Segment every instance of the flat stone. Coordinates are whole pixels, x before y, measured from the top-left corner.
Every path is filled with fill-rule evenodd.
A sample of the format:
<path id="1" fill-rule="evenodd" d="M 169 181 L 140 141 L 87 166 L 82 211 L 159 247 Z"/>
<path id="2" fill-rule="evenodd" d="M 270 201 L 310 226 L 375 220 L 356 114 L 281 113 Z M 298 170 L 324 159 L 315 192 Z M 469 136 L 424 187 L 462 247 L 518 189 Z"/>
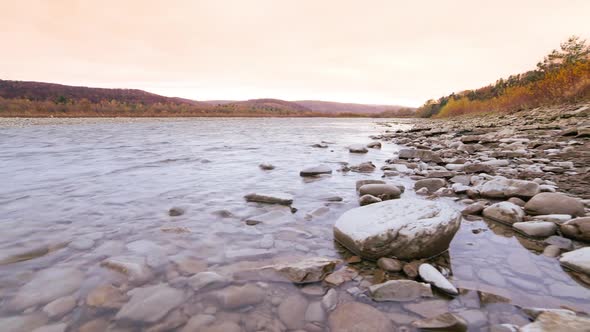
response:
<path id="1" fill-rule="evenodd" d="M 322 304 L 323 308 L 327 311 L 331 311 L 335 309 L 337 305 L 338 301 L 338 292 L 334 289 L 332 288 L 328 290 L 328 291 L 322 298 Z"/>
<path id="2" fill-rule="evenodd" d="M 129 281 L 133 283 L 144 283 L 151 279 L 153 275 L 145 257 L 133 256 L 116 256 L 118 257 L 113 257 L 103 260 L 100 265 L 126 275 Z"/>
<path id="3" fill-rule="evenodd" d="M 64 323 L 55 323 L 57 324 L 46 325 L 35 329 L 31 332 L 65 332 L 67 327 L 68 327 L 68 324 Z"/>
<path id="4" fill-rule="evenodd" d="M 560 264 L 573 270 L 581 272 L 590 275 L 590 247 L 584 247 L 579 249 L 572 251 L 564 253 L 559 260 Z"/>
<path id="5" fill-rule="evenodd" d="M 249 260 L 259 259 L 271 257 L 275 255 L 277 251 L 273 249 L 251 248 L 230 248 L 225 251 L 225 258 L 230 261 Z"/>
<path id="6" fill-rule="evenodd" d="M 430 318 L 420 320 L 412 322 L 412 326 L 416 328 L 421 329 L 432 331 L 459 332 L 463 332 L 467 331 L 467 323 L 464 319 L 457 315 L 450 313 L 445 313 L 440 315 Z"/>
<path id="7" fill-rule="evenodd" d="M 250 305 L 255 305 L 264 301 L 266 294 L 261 288 L 252 284 L 248 284 L 241 286 L 230 286 L 215 292 L 213 295 L 224 309 L 235 309 Z"/>
<path id="8" fill-rule="evenodd" d="M 360 187 L 361 187 L 368 184 L 386 184 L 386 182 L 382 180 L 374 180 L 371 179 L 367 180 L 358 180 L 356 183 L 356 190 L 359 191 Z"/>
<path id="9" fill-rule="evenodd" d="M 68 313 L 75 308 L 76 304 L 76 298 L 73 296 L 64 296 L 53 301 L 49 303 L 43 307 L 43 311 L 47 314 L 49 318 L 58 318 Z"/>
<path id="10" fill-rule="evenodd" d="M 312 283 L 321 281 L 329 274 L 333 272 L 336 265 L 341 262 L 341 260 L 323 257 L 310 257 L 298 261 L 269 265 L 254 269 L 243 270 L 235 274 L 235 278 L 243 280 L 253 280 L 276 281 L 290 282 L 299 284 Z"/>
<path id="11" fill-rule="evenodd" d="M 42 313 L 37 312 L 32 314 L 17 316 L 0 317 L 0 327 L 3 331 L 18 332 L 29 332 L 46 324 L 48 320 L 46 316 Z"/>
<path id="12" fill-rule="evenodd" d="M 101 308 L 118 309 L 122 307 L 128 299 L 126 295 L 117 288 L 116 288 L 111 285 L 102 285 L 95 288 L 87 295 L 86 299 L 86 303 L 88 306 Z"/>
<path id="13" fill-rule="evenodd" d="M 408 303 L 403 305 L 404 309 L 405 309 L 426 318 L 431 318 L 448 312 L 448 301 L 444 300 L 424 300 L 414 303 Z"/>
<path id="14" fill-rule="evenodd" d="M 291 195 L 280 193 L 251 193 L 244 196 L 245 199 L 249 202 L 254 202 L 270 204 L 289 205 L 293 204 L 293 198 Z"/>
<path id="15" fill-rule="evenodd" d="M 204 289 L 213 289 L 222 287 L 226 285 L 231 281 L 229 278 L 212 271 L 204 271 L 196 274 L 188 279 L 188 284 L 196 291 Z"/>
<path id="16" fill-rule="evenodd" d="M 397 302 L 413 301 L 423 297 L 431 297 L 433 296 L 431 288 L 429 284 L 421 283 L 410 280 L 391 280 L 384 283 L 373 285 L 369 287 L 370 296 L 376 301 L 399 301 Z"/>
<path id="17" fill-rule="evenodd" d="M 349 302 L 340 305 L 329 315 L 329 326 L 331 332 L 358 332 L 362 331 L 381 332 L 390 332 L 395 330 L 390 319 L 381 312 L 369 305 L 357 302 Z"/>
<path id="18" fill-rule="evenodd" d="M 47 303 L 62 297 L 73 293 L 78 290 L 84 278 L 84 274 L 76 268 L 54 267 L 37 272 L 32 280 L 21 287 L 15 296 L 7 305 L 14 310 L 22 310 L 34 306 Z"/>
<path id="19" fill-rule="evenodd" d="M 525 211 L 529 214 L 534 215 L 565 214 L 575 216 L 583 216 L 585 212 L 583 203 L 578 199 L 559 193 L 539 193 L 528 201 L 525 206 Z"/>
<path id="20" fill-rule="evenodd" d="M 422 279 L 449 294 L 454 295 L 458 295 L 458 291 L 438 270 L 433 266 L 427 263 L 419 265 L 419 274 Z"/>
<path id="21" fill-rule="evenodd" d="M 139 321 L 149 323 L 153 323 L 158 321 L 168 314 L 172 310 L 185 302 L 185 292 L 179 289 L 173 288 L 165 284 L 157 284 L 133 289 L 127 293 L 131 298 L 119 311 L 116 315 L 116 319 L 123 320 Z"/>
<path id="22" fill-rule="evenodd" d="M 513 227 L 519 231 L 529 236 L 534 237 L 547 237 L 555 234 L 557 230 L 557 225 L 552 222 L 547 222 L 539 221 L 537 222 L 533 221 L 528 222 L 517 222 L 513 224 Z"/>
<path id="23" fill-rule="evenodd" d="M 336 240 L 357 255 L 370 260 L 376 260 L 381 257 L 391 256 L 404 259 L 431 257 L 447 250 L 450 242 L 461 224 L 460 213 L 444 203 L 418 199 L 401 199 L 399 200 L 390 200 L 353 209 L 346 212 L 337 220 L 334 226 L 334 234 Z"/>
<path id="24" fill-rule="evenodd" d="M 403 267 L 403 263 L 400 261 L 396 259 L 384 257 L 382 257 L 377 260 L 377 265 L 382 269 L 385 271 L 392 272 L 399 272 L 401 271 Z"/>
<path id="25" fill-rule="evenodd" d="M 330 174 L 332 173 L 332 169 L 328 166 L 324 165 L 319 165 L 313 167 L 305 168 L 304 170 L 300 171 L 300 176 L 305 177 L 316 176 L 324 174 Z"/>
<path id="26" fill-rule="evenodd" d="M 434 152 L 429 150 L 419 149 L 401 149 L 399 152 L 399 159 L 412 159 L 416 158 L 422 161 L 426 162 L 430 162 L 441 163 L 442 159 L 439 155 Z"/>
<path id="27" fill-rule="evenodd" d="M 290 330 L 295 330 L 303 328 L 305 324 L 305 316 L 307 309 L 308 305 L 308 301 L 302 296 L 297 294 L 295 295 L 291 295 L 282 301 L 277 310 L 278 315 L 280 319 L 286 327 Z"/>
<path id="28" fill-rule="evenodd" d="M 309 322 L 324 322 L 326 318 L 326 313 L 323 307 L 322 306 L 321 302 L 311 302 L 307 307 L 307 309 L 305 313 L 305 320 Z"/>
<path id="29" fill-rule="evenodd" d="M 359 199 L 359 205 L 362 206 L 368 205 L 376 203 L 382 202 L 382 199 L 379 198 L 372 195 L 367 194 L 362 196 Z"/>
<path id="30" fill-rule="evenodd" d="M 589 332 L 590 319 L 585 317 L 573 316 L 568 314 L 553 312 L 546 312 L 541 314 L 540 314 L 534 322 L 521 327 L 519 331 L 522 332 L 553 332 L 557 331 L 580 332 Z"/>

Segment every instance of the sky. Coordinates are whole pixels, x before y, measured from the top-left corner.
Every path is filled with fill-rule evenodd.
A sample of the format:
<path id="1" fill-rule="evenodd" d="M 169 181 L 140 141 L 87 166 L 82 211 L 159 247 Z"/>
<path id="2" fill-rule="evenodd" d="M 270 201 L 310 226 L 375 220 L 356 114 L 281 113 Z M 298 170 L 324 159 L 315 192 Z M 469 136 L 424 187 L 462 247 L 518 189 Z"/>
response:
<path id="1" fill-rule="evenodd" d="M 578 35 L 590 40 L 590 0 L 497 0 L 493 1 L 455 0 L 410 1 L 378 0 L 159 0 L 0 0 L 0 79 L 38 81 L 108 88 L 137 88 L 164 95 L 201 100 L 238 100 L 260 98 L 276 98 L 288 100 L 310 99 L 349 102 L 419 106 L 429 99 L 490 84 L 502 77 L 532 69 L 539 60 L 571 35 Z"/>

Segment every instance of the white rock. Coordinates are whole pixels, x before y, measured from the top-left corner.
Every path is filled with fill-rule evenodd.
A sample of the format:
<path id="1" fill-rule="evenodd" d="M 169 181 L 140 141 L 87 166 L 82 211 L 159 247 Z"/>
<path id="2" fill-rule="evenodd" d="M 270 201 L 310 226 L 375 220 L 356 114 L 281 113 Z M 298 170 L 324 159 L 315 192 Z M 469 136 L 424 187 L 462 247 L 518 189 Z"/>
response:
<path id="1" fill-rule="evenodd" d="M 565 214 L 553 214 L 549 215 L 541 215 L 535 216 L 531 219 L 536 220 L 551 222 L 558 224 L 562 224 L 567 221 L 571 220 L 573 218 L 569 215 Z"/>
<path id="2" fill-rule="evenodd" d="M 366 258 L 374 260 L 386 256 L 394 256 L 401 259 L 408 259 L 434 256 L 448 249 L 449 244 L 460 225 L 460 213 L 443 202 L 436 202 L 419 199 L 400 199 L 377 203 L 353 209 L 346 212 L 337 220 L 334 226 L 334 233 L 336 240 L 356 254 Z"/>
<path id="3" fill-rule="evenodd" d="M 513 227 L 529 236 L 534 237 L 547 237 L 555 234 L 557 230 L 557 226 L 554 222 L 536 221 L 529 222 L 517 222 L 513 224 Z"/>
<path id="4" fill-rule="evenodd" d="M 517 222 L 521 222 L 525 216 L 523 209 L 519 206 L 507 201 L 493 204 L 483 210 L 484 217 L 500 222 L 505 223 L 511 225 Z"/>
<path id="5" fill-rule="evenodd" d="M 449 294 L 454 295 L 458 295 L 458 290 L 433 266 L 427 263 L 424 263 L 419 266 L 419 274 L 422 279 L 427 282 L 444 291 Z"/>
<path id="6" fill-rule="evenodd" d="M 590 247 L 585 247 L 576 250 L 564 253 L 559 260 L 562 265 L 577 271 L 590 275 Z"/>

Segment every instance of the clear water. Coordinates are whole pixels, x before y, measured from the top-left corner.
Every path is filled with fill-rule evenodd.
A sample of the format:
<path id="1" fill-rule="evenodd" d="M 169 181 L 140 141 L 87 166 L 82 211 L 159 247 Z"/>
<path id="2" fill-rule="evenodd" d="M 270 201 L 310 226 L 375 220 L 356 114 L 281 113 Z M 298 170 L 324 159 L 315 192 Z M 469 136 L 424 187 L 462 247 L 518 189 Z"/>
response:
<path id="1" fill-rule="evenodd" d="M 153 274 L 147 284 L 165 282 L 183 288 L 182 278 L 191 274 L 178 268 L 178 262 L 184 258 L 211 271 L 230 272 L 243 267 L 282 261 L 284 257 L 308 257 L 323 256 L 345 258 L 350 254 L 333 242 L 332 225 L 340 214 L 358 205 L 354 182 L 360 179 L 379 179 L 382 172 L 378 170 L 399 146 L 385 142 L 381 150 L 372 149 L 366 154 L 350 154 L 347 145 L 371 142 L 369 137 L 389 129 L 370 119 L 215 119 L 201 118 L 160 121 L 156 119 L 135 122 L 99 121 L 0 129 L 0 260 L 23 253 L 31 259 L 0 264 L 0 317 L 11 317 L 23 313 L 10 307 L 10 300 L 42 270 L 74 267 L 84 272 L 84 279 L 73 295 L 79 299 L 76 308 L 64 316 L 48 320 L 65 322 L 74 329 L 93 319 L 108 321 L 113 327 L 120 323 L 113 319 L 118 310 L 95 310 L 84 305 L 85 295 L 97 285 L 112 284 L 126 291 L 135 287 L 121 274 L 99 265 L 110 256 L 130 255 L 148 258 Z M 465 315 L 473 330 L 496 323 L 527 322 L 515 305 L 539 307 L 567 307 L 590 312 L 590 290 L 570 273 L 562 270 L 556 259 L 540 255 L 538 242 L 514 234 L 506 227 L 482 220 L 464 221 L 447 254 L 439 259 L 449 264 L 453 273 L 449 280 L 464 290 L 455 300 L 438 293 L 438 299 L 423 299 L 424 303 Z M 185 316 L 214 311 L 217 319 L 231 319 L 243 325 L 252 313 L 263 312 L 269 320 L 277 320 L 275 304 L 266 302 L 302 291 L 298 286 L 270 282 L 265 289 L 270 299 L 255 307 L 228 313 L 208 302 L 205 294 L 191 294 L 182 308 Z M 247 226 L 243 220 L 280 207 L 245 202 L 243 196 L 251 192 L 279 192 L 294 195 L 295 220 L 282 226 L 263 225 Z M 421 317 L 405 303 L 375 303 L 360 295 L 351 295 L 346 289 L 360 285 L 357 279 L 338 287 L 341 301 L 356 300 L 370 304 L 391 315 L 397 325 L 408 325 L 399 315 L 415 319 Z M 301 169 L 320 164 L 330 165 L 335 173 L 308 181 L 298 175 Z M 372 174 L 337 171 L 344 162 L 353 165 L 372 160 L 378 169 Z M 366 285 L 374 280 L 374 263 L 364 262 L 352 266 L 360 271 Z M 508 298 L 512 303 L 483 303 L 477 295 L 478 290 Z M 409 178 L 390 178 L 391 182 L 406 184 L 404 199 L 416 199 Z M 186 212 L 182 216 L 169 217 L 168 209 L 181 206 Z M 308 214 L 320 207 L 328 207 L 327 213 L 309 218 Z M 277 167 L 271 171 L 263 171 L 257 166 L 264 161 Z M 146 327 L 139 324 L 122 324 L 130 332 Z M 41 312 L 43 304 L 24 309 L 27 314 Z M 162 230 L 185 227 L 190 233 L 166 232 Z M 272 248 L 260 245 L 263 238 L 275 240 Z M 342 196 L 343 202 L 327 202 L 325 197 Z M 330 142 L 327 149 L 311 147 L 322 141 Z M 392 129 L 408 127 L 403 120 L 394 125 Z M 327 323 L 314 324 L 321 330 Z"/>

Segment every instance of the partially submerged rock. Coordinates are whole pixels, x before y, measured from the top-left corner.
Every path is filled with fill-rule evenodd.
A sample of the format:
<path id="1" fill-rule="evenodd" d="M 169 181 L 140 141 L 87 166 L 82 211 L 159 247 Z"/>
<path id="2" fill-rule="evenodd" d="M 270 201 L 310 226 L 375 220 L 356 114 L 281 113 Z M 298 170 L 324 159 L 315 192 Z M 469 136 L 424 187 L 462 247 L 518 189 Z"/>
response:
<path id="1" fill-rule="evenodd" d="M 322 257 L 313 257 L 294 262 L 269 265 L 253 269 L 241 271 L 235 274 L 235 278 L 243 280 L 285 281 L 301 284 L 322 281 L 326 275 L 333 272 L 335 267 L 341 260 Z"/>
<path id="2" fill-rule="evenodd" d="M 340 305 L 330 314 L 329 319 L 330 332 L 358 332 L 362 331 L 381 332 L 389 332 L 394 331 L 394 327 L 390 319 L 382 312 L 369 305 L 357 302 L 348 302 Z"/>
<path id="3" fill-rule="evenodd" d="M 416 199 L 401 200 L 392 200 L 352 209 L 343 214 L 336 222 L 334 228 L 335 239 L 340 243 L 359 256 L 372 260 L 376 260 L 381 257 L 391 256 L 403 259 L 430 257 L 441 253 L 447 250 L 450 242 L 460 225 L 460 214 L 445 203 Z"/>
<path id="4" fill-rule="evenodd" d="M 519 331 L 522 332 L 552 332 L 557 331 L 580 332 L 588 332 L 590 329 L 590 318 L 584 317 L 574 316 L 565 313 L 551 312 L 545 312 L 540 314 L 534 322 L 521 327 Z"/>
<path id="5" fill-rule="evenodd" d="M 434 152 L 429 150 L 419 149 L 401 149 L 399 152 L 399 159 L 412 159 L 416 158 L 422 161 L 427 162 L 431 161 L 437 163 L 441 163 L 442 161 L 441 157 Z"/>
<path id="6" fill-rule="evenodd" d="M 452 295 L 458 295 L 458 291 L 438 270 L 433 266 L 427 263 L 419 265 L 419 274 L 422 279 L 427 282 L 431 284 L 445 292 Z"/>
<path id="7" fill-rule="evenodd" d="M 367 184 L 359 187 L 359 195 L 371 195 L 378 198 L 382 200 L 387 200 L 392 199 L 399 198 L 401 194 L 401 190 L 397 186 L 386 184 Z"/>
<path id="8" fill-rule="evenodd" d="M 432 331 L 458 332 L 462 332 L 467 331 L 467 323 L 464 319 L 457 315 L 450 313 L 445 313 L 440 315 L 439 315 L 432 318 L 428 318 L 415 321 L 412 324 L 415 328 Z"/>
<path id="9" fill-rule="evenodd" d="M 562 254 L 562 255 L 559 261 L 564 266 L 580 272 L 582 272 L 590 276 L 590 247 L 585 247 L 579 249 Z"/>
<path id="10" fill-rule="evenodd" d="M 301 171 L 300 172 L 300 176 L 305 177 L 317 176 L 319 175 L 326 174 L 330 174 L 332 173 L 332 169 L 328 166 L 324 165 L 320 165 L 312 167 L 306 168 Z"/>
<path id="11" fill-rule="evenodd" d="M 368 149 L 363 145 L 359 144 L 355 144 L 350 146 L 349 147 L 349 151 L 352 153 L 367 153 L 368 151 Z"/>
<path id="12" fill-rule="evenodd" d="M 279 193 L 251 193 L 243 197 L 249 202 L 254 202 L 270 204 L 291 205 L 293 202 L 293 198 L 291 195 Z"/>
<path id="13" fill-rule="evenodd" d="M 185 294 L 182 290 L 173 288 L 165 284 L 158 284 L 134 289 L 128 292 L 131 297 L 130 301 L 126 303 L 116 315 L 116 319 L 136 321 L 151 323 L 157 322 L 169 312 L 180 305 L 185 301 Z"/>
<path id="14" fill-rule="evenodd" d="M 445 187 L 447 183 L 446 180 L 439 178 L 429 178 L 427 179 L 422 179 L 417 181 L 414 185 L 414 190 L 418 190 L 422 188 L 427 188 L 428 192 L 433 193 L 439 189 Z"/>
<path id="15" fill-rule="evenodd" d="M 433 295 L 430 285 L 425 283 L 421 283 L 411 280 L 391 280 L 384 283 L 373 285 L 369 287 L 369 292 L 372 299 L 376 301 L 399 301 L 397 302 L 413 301 L 423 297 L 432 297 Z"/>

